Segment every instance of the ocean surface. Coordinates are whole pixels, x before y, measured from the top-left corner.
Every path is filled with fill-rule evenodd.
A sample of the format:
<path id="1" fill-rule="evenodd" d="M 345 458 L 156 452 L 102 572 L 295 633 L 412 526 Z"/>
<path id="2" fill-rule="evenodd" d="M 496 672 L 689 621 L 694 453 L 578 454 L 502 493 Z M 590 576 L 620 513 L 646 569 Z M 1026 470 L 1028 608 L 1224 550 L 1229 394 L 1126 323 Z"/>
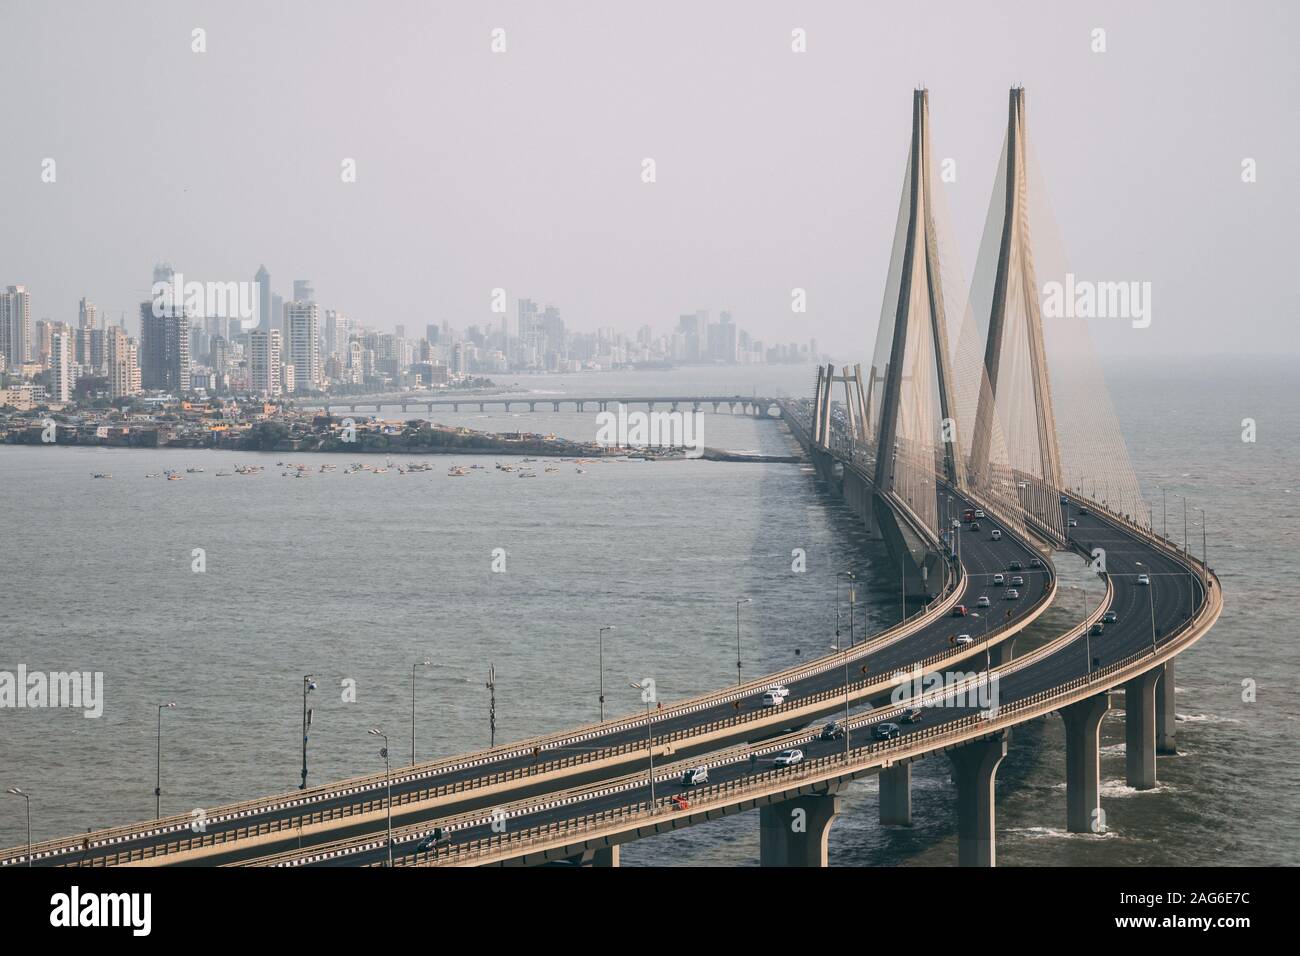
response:
<path id="1" fill-rule="evenodd" d="M 835 571 L 856 568 L 862 581 L 853 613 L 857 634 L 883 629 L 899 618 L 898 581 L 886 555 L 800 465 L 622 461 L 554 462 L 533 481 L 491 467 L 509 456 L 414 456 L 434 466 L 427 474 L 343 474 L 348 455 L 0 447 L 0 670 L 104 672 L 103 716 L 89 720 L 76 710 L 0 709 L 0 785 L 30 791 L 35 840 L 153 817 L 157 704 L 176 701 L 162 716 L 163 813 L 177 813 L 296 788 L 299 779 L 302 676 L 315 675 L 309 784 L 383 769 L 370 727 L 388 732 L 396 765 L 411 760 L 411 673 L 416 668 L 416 755 L 423 760 L 488 744 L 488 665 L 496 666 L 498 742 L 569 727 L 598 717 L 600 627 L 614 625 L 603 637 L 608 716 L 639 709 L 630 681 L 652 677 L 666 702 L 734 682 L 738 599 L 745 676 L 775 670 L 827 650 L 835 642 Z M 1179 658 L 1176 675 L 1179 755 L 1160 758 L 1158 789 L 1138 794 L 1124 786 L 1122 713 L 1103 724 L 1104 837 L 1066 834 L 1062 729 L 1056 717 L 1018 728 L 997 779 L 999 865 L 1295 864 L 1300 861 L 1300 728 L 1297 724 L 1293 571 L 1300 548 L 1300 430 L 1292 362 L 1263 358 L 1109 363 L 1107 381 L 1137 471 L 1158 519 L 1163 485 L 1171 534 L 1182 539 L 1184 494 L 1193 551 L 1202 549 L 1198 508 L 1206 509 L 1208 554 L 1223 583 L 1227 608 L 1212 633 Z M 854 786 L 830 835 L 831 862 L 840 865 L 948 865 L 956 859 L 953 795 L 945 759 L 927 758 L 914 769 L 914 827 L 879 828 L 874 779 Z M 808 394 L 815 370 L 792 367 L 498 377 L 535 395 Z M 755 865 L 758 816 L 748 814 L 624 847 L 623 865 Z M 435 419 L 485 430 L 527 430 L 594 439 L 595 412 L 556 412 L 436 412 Z M 781 454 L 791 443 L 781 423 L 725 414 L 704 413 L 705 445 Z M 0 801 L 0 847 L 27 839 L 21 799 Z M 1044 639 L 1079 613 L 1070 594 L 1035 626 Z M 1065 582 L 1098 588 L 1076 557 L 1058 560 Z M 205 470 L 172 483 L 146 474 L 189 466 Z M 238 464 L 264 464 L 261 477 L 216 476 Z M 310 466 L 310 479 L 286 478 L 280 462 Z M 445 474 L 453 464 L 488 466 L 457 479 Z M 1242 418 L 1256 420 L 1257 441 L 1242 442 Z M 791 570 L 796 548 L 807 553 L 807 572 Z M 204 571 L 194 573 L 194 549 L 203 549 Z"/>

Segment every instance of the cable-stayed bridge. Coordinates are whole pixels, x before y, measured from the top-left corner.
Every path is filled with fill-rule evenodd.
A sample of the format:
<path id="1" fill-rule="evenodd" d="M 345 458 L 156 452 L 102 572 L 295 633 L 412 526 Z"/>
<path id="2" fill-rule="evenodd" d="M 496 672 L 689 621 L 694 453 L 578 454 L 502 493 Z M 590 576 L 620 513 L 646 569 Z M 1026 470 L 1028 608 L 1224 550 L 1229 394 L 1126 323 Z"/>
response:
<path id="1" fill-rule="evenodd" d="M 1154 533 L 1082 328 L 1041 315 L 1038 283 L 1045 269 L 1035 239 L 1046 229 L 1028 141 L 1024 90 L 1010 92 L 1007 134 L 983 243 L 969 290 L 964 289 L 931 170 L 928 91 L 914 92 L 910 147 L 876 346 L 869 369 L 819 369 L 811 399 L 781 402 L 781 416 L 814 465 L 820 481 L 890 546 L 911 602 L 906 619 L 881 634 L 796 668 L 641 714 L 400 770 L 210 810 L 200 831 L 188 814 L 7 851 L 0 866 L 204 863 L 278 865 L 475 865 L 562 862 L 616 863 L 621 844 L 757 808 L 764 865 L 823 865 L 841 790 L 853 780 L 878 773 L 882 824 L 909 824 L 912 762 L 943 753 L 953 766 L 959 863 L 991 865 L 996 861 L 995 782 L 1014 725 L 1058 713 L 1066 724 L 1067 827 L 1072 832 L 1101 832 L 1098 730 L 1116 689 L 1125 692 L 1127 782 L 1140 789 L 1156 785 L 1156 753 L 1174 748 L 1174 657 L 1209 631 L 1223 607 L 1218 581 L 1204 562 Z M 1042 614 L 1058 592 L 1052 554 L 1063 548 L 1087 557 L 1106 581 L 1105 599 L 1084 618 L 1027 655 L 1014 656 L 1014 637 Z M 687 787 L 683 773 L 706 768 L 708 780 Z M 919 679 L 931 674 L 957 675 L 934 688 Z M 976 625 L 966 612 L 988 603 Z M 787 693 L 774 704 L 768 692 L 776 685 Z"/>

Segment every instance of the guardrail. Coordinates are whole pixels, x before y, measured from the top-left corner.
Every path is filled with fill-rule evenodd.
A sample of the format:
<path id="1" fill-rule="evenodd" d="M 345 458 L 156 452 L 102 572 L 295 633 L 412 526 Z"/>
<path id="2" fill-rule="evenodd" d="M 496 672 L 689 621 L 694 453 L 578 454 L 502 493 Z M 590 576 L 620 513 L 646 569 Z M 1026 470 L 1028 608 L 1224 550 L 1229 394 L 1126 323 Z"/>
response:
<path id="1" fill-rule="evenodd" d="M 602 837 L 610 843 L 633 827 L 656 825 L 667 819 L 691 817 L 797 788 L 800 784 L 825 783 L 857 777 L 884 765 L 984 737 L 1122 684 L 1175 656 L 1205 633 L 1222 612 L 1222 592 L 1216 576 L 1203 565 L 1205 587 L 1197 610 L 1161 642 L 1049 689 L 999 707 L 993 716 L 968 716 L 894 740 L 877 742 L 852 750 L 847 758 L 838 754 L 810 760 L 793 769 L 773 770 L 693 791 L 688 811 L 668 810 L 666 800 L 610 810 L 453 846 L 437 847 L 418 859 L 404 860 L 402 865 L 472 864 L 526 856 L 530 848 L 554 848 L 558 840 L 566 840 L 561 848 Z M 1181 550 L 1151 534 L 1150 543 L 1177 558 Z M 1189 558 L 1181 563 L 1195 573 L 1198 563 Z"/>

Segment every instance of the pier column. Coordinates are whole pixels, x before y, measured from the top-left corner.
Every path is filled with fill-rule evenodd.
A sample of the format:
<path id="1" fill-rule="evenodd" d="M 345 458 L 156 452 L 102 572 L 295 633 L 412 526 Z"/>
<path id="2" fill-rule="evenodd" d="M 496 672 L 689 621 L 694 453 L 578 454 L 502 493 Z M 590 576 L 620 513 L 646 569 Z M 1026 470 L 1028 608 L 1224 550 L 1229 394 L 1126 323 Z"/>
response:
<path id="1" fill-rule="evenodd" d="M 760 807 L 760 865 L 766 867 L 824 867 L 828 865 L 827 843 L 831 825 L 840 811 L 840 798 L 834 794 L 811 794 Z"/>
<path id="2" fill-rule="evenodd" d="M 990 652 L 991 663 L 993 667 L 1001 667 L 1011 662 L 1014 658 L 1015 638 L 1011 637 L 998 643 Z M 984 609 L 987 611 L 992 609 Z"/>
<path id="3" fill-rule="evenodd" d="M 885 826 L 911 826 L 911 763 L 894 764 L 881 770 L 879 775 L 880 791 L 880 825 Z"/>
<path id="4" fill-rule="evenodd" d="M 1102 720 L 1111 707 L 1110 693 L 1104 692 L 1060 709 L 1060 713 L 1065 724 L 1066 754 L 1067 830 L 1072 833 L 1102 832 L 1100 809 L 1100 788 L 1099 732 Z"/>
<path id="5" fill-rule="evenodd" d="M 1176 738 L 1176 730 L 1174 658 L 1164 662 L 1161 676 L 1156 685 L 1155 709 L 1156 717 L 1156 752 L 1160 755 L 1177 755 Z"/>
<path id="6" fill-rule="evenodd" d="M 569 858 L 576 864 L 586 867 L 620 867 L 620 846 L 616 844 L 611 846 L 586 850 L 582 854 Z"/>
<path id="7" fill-rule="evenodd" d="M 995 780 L 997 768 L 1008 752 L 1005 732 L 992 737 L 964 744 L 948 752 L 957 789 L 958 861 L 959 866 L 996 866 L 995 816 Z"/>
<path id="8" fill-rule="evenodd" d="M 1139 790 L 1153 789 L 1156 783 L 1155 689 L 1163 670 L 1156 668 L 1125 683 L 1126 763 L 1127 785 Z"/>

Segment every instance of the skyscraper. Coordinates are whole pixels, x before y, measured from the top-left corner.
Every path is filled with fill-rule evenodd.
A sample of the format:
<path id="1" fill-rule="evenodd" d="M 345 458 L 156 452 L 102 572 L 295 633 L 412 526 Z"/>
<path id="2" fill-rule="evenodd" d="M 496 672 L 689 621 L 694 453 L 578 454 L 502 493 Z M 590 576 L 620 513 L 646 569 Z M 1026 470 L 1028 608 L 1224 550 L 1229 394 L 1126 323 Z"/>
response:
<path id="1" fill-rule="evenodd" d="M 84 297 L 79 301 L 79 327 L 85 329 L 94 329 L 98 328 L 98 320 L 97 309 L 94 304 Z"/>
<path id="2" fill-rule="evenodd" d="M 272 307 L 270 276 L 265 266 L 261 264 L 255 275 L 254 280 L 258 286 L 259 319 L 257 327 L 264 332 L 271 331 L 274 313 Z"/>
<path id="3" fill-rule="evenodd" d="M 65 329 L 52 334 L 51 365 L 51 373 L 52 397 L 57 401 L 66 403 L 71 400 L 75 383 L 74 345 L 72 334 Z"/>
<path id="4" fill-rule="evenodd" d="M 293 297 L 294 301 L 303 302 L 314 302 L 314 289 L 310 280 L 302 279 L 295 279 L 293 282 Z"/>
<path id="5" fill-rule="evenodd" d="M 249 333 L 249 355 L 250 387 L 254 393 L 266 396 L 278 396 L 281 392 L 281 336 L 278 330 L 255 329 Z"/>
<path id="6" fill-rule="evenodd" d="M 150 301 L 141 304 L 141 375 L 144 388 L 173 392 L 179 394 L 190 390 L 189 318 L 185 313 L 183 305 L 166 306 Z"/>
<path id="7" fill-rule="evenodd" d="M 0 353 L 7 368 L 14 368 L 32 360 L 32 327 L 30 311 L 30 295 L 23 286 L 9 286 L 0 296 Z"/>
<path id="8" fill-rule="evenodd" d="M 285 305 L 288 353 L 285 363 L 294 367 L 295 390 L 308 391 L 320 390 L 322 383 L 318 325 L 318 305 L 309 301 L 294 301 Z"/>

